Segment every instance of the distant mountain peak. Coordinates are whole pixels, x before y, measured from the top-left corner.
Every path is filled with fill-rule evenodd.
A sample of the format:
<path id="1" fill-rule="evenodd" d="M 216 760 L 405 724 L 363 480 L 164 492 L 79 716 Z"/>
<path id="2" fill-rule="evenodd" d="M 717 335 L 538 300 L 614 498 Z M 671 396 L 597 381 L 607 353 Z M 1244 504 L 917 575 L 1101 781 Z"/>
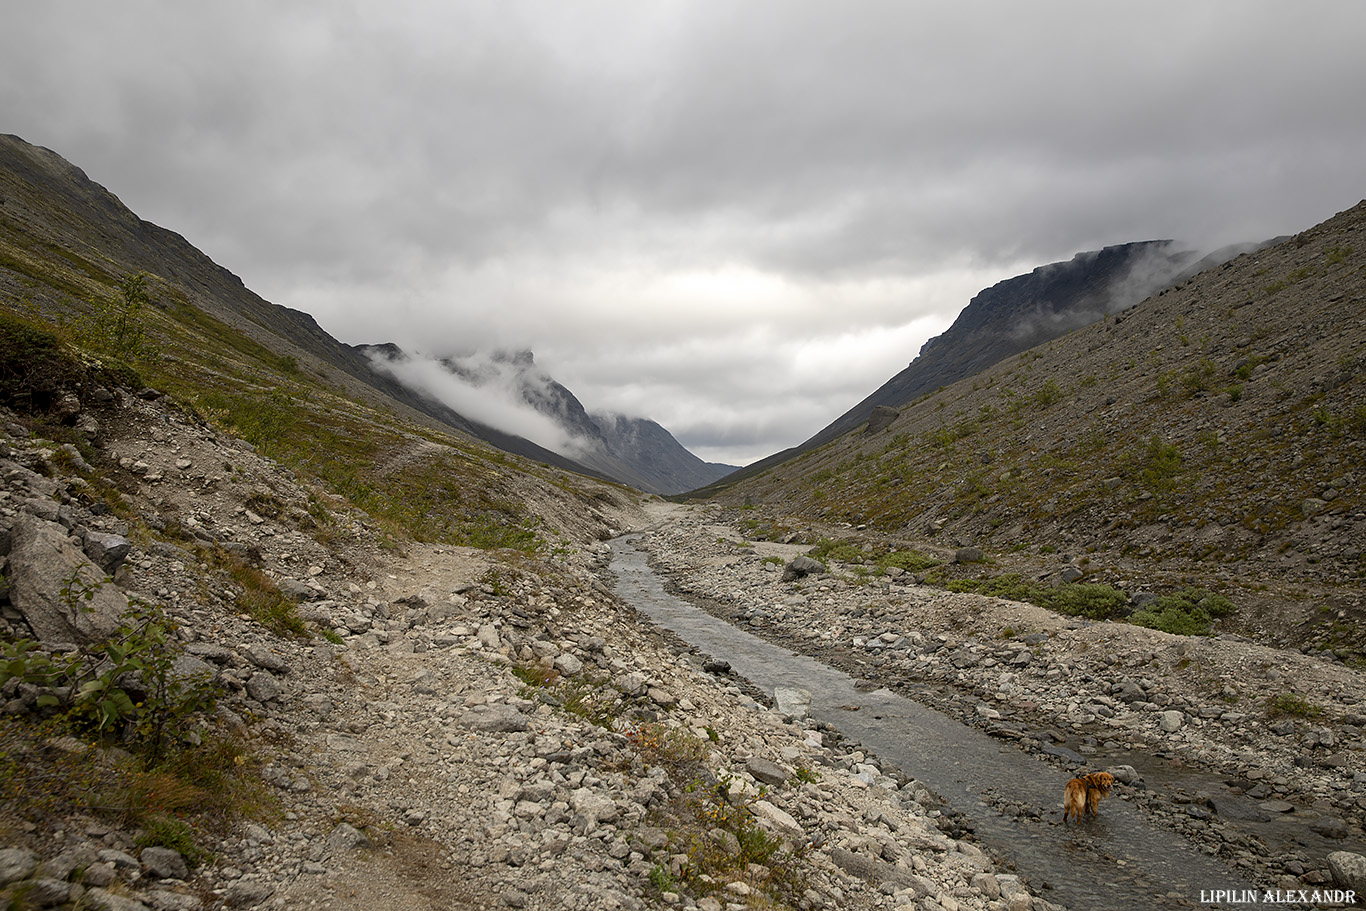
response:
<path id="1" fill-rule="evenodd" d="M 509 432 L 525 433 L 534 428 L 548 435 L 537 440 L 599 473 L 648 492 L 664 494 L 682 493 L 713 482 L 736 469 L 732 466 L 704 462 L 681 445 L 662 425 L 646 419 L 605 412 L 590 414 L 572 392 L 536 365 L 530 349 L 500 350 L 424 359 L 447 373 L 447 379 L 464 385 L 460 395 L 483 389 L 486 399 L 480 418 L 498 425 L 496 414 L 503 414 Z M 423 355 L 410 355 L 393 343 L 359 347 L 388 366 L 397 379 L 459 411 L 450 386 L 443 387 L 440 378 L 426 375 L 411 365 L 424 361 Z"/>

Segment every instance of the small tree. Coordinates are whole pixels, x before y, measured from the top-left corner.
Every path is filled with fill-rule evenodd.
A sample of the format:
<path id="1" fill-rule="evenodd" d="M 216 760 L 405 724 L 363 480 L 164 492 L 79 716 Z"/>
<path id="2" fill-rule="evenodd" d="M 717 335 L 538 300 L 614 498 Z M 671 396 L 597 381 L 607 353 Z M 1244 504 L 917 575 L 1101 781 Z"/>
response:
<path id="1" fill-rule="evenodd" d="M 127 275 L 119 282 L 117 296 L 108 300 L 90 299 L 91 313 L 78 324 L 78 333 L 86 344 L 127 364 L 132 364 L 143 356 L 145 345 L 145 327 L 143 310 L 150 301 L 145 271 Z"/>

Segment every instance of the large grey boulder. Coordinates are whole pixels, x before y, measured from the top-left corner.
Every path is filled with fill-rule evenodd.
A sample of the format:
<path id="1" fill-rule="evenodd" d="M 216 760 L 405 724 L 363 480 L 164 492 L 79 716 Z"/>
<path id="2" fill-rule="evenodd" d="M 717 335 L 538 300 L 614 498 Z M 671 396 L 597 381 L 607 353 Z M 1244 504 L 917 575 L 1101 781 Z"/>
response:
<path id="1" fill-rule="evenodd" d="M 798 556 L 785 567 L 783 573 L 783 581 L 794 581 L 808 575 L 824 573 L 827 569 L 823 564 L 813 558 L 806 556 Z"/>
<path id="2" fill-rule="evenodd" d="M 1346 851 L 1328 853 L 1326 860 L 1330 871 L 1336 884 L 1343 888 L 1355 891 L 1358 896 L 1366 896 L 1366 856 Z"/>
<path id="3" fill-rule="evenodd" d="M 886 429 L 899 417 L 900 413 L 896 408 L 884 405 L 876 405 L 869 417 L 868 422 L 863 435 L 871 435 Z"/>
<path id="4" fill-rule="evenodd" d="M 15 523 L 9 562 L 10 600 L 22 614 L 38 638 L 45 643 L 93 644 L 109 638 L 120 626 L 120 617 L 128 608 L 127 599 L 117 587 L 106 583 L 106 573 L 92 562 L 68 537 L 66 530 L 56 523 L 25 515 Z M 88 601 L 78 593 L 93 589 L 93 596 Z M 71 585 L 75 578 L 81 585 Z"/>

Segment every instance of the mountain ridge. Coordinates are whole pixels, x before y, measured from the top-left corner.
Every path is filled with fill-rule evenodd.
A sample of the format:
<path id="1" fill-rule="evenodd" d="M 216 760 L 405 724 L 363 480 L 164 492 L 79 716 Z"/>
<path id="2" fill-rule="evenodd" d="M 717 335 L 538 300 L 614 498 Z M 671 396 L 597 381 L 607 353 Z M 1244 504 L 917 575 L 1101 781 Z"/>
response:
<path id="1" fill-rule="evenodd" d="M 1232 245 L 1206 255 L 1181 247 L 1173 240 L 1152 240 L 1113 245 L 1097 250 L 1079 252 L 1070 259 L 1041 265 L 1026 273 L 1003 280 L 973 296 L 946 331 L 926 341 L 909 365 L 804 442 L 752 463 L 719 483 L 730 484 L 768 469 L 818 447 L 867 422 L 878 408 L 900 408 L 918 397 L 987 368 L 1001 360 L 1135 304 L 1152 293 L 1272 241 Z M 693 492 L 704 496 L 718 485 Z"/>
<path id="2" fill-rule="evenodd" d="M 885 539 L 895 547 L 926 547 L 950 560 L 965 546 L 989 555 L 990 565 L 963 564 L 943 572 L 971 577 L 1014 570 L 1022 579 L 1058 580 L 1060 573 L 1133 591 L 1137 585 L 1198 585 L 1228 594 L 1240 611 L 1224 628 L 1283 644 L 1330 643 L 1362 652 L 1361 620 L 1366 619 L 1366 510 L 1360 466 L 1366 465 L 1366 240 L 1365 201 L 1290 239 L 1199 272 L 1118 313 L 1005 359 L 890 412 L 875 431 L 860 427 L 714 494 L 724 504 L 753 504 L 778 527 L 816 525 L 833 535 Z"/>
<path id="3" fill-rule="evenodd" d="M 408 387 L 437 401 L 472 390 L 485 392 L 484 406 L 501 411 L 524 408 L 550 420 L 566 437 L 558 447 L 544 438 L 540 442 L 553 450 L 562 449 L 565 454 L 588 468 L 649 493 L 665 495 L 678 494 L 712 482 L 734 471 L 735 466 L 704 462 L 680 444 L 667 429 L 650 419 L 600 413 L 590 414 L 576 395 L 538 366 L 531 350 L 498 351 L 461 358 L 447 356 L 430 360 L 463 386 L 455 392 L 430 379 L 426 382 L 410 367 L 420 358 L 391 343 L 354 346 Z M 499 424 L 497 419 L 489 417 L 488 423 Z"/>
<path id="4" fill-rule="evenodd" d="M 174 301 L 159 306 L 192 306 L 253 339 L 281 359 L 313 362 L 320 374 L 352 395 L 487 442 L 504 451 L 572 471 L 631 484 L 650 484 L 649 475 L 627 470 L 621 478 L 610 473 L 620 467 L 609 459 L 590 465 L 483 422 L 472 419 L 378 371 L 359 350 L 334 338 L 308 313 L 271 303 L 250 290 L 239 276 L 220 265 L 178 233 L 138 217 L 119 198 L 53 150 L 31 144 L 12 134 L 0 134 L 0 229 L 16 240 L 11 253 L 0 259 L 0 288 L 19 298 L 38 296 L 44 308 L 71 315 L 81 312 L 76 302 L 101 294 L 119 273 L 144 271 L 157 277 Z M 55 269 L 62 273 L 62 287 L 55 293 L 43 287 Z M 34 278 L 36 272 L 45 279 L 29 288 L 19 276 Z M 67 251 L 65 256 L 49 256 L 56 250 Z"/>

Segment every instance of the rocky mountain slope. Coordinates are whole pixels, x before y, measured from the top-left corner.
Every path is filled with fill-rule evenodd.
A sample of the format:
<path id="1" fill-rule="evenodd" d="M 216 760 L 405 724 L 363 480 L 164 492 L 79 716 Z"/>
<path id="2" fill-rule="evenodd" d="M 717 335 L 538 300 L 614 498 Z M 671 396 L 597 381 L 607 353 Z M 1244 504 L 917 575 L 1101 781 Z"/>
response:
<path id="1" fill-rule="evenodd" d="M 807 441 L 752 464 L 725 481 L 731 484 L 820 446 L 866 423 L 875 411 L 903 407 L 928 392 L 973 375 L 1002 360 L 1129 307 L 1152 294 L 1190 276 L 1267 245 L 1254 243 L 1230 246 L 1202 256 L 1169 240 L 1127 243 L 1076 254 L 1072 260 L 1043 265 L 1026 274 L 1007 279 L 977 294 L 945 333 L 928 340 L 907 367 Z"/>
<path id="2" fill-rule="evenodd" d="M 569 470 L 595 474 L 595 470 L 520 437 L 466 417 L 374 369 L 362 353 L 328 335 L 310 315 L 267 302 L 244 286 L 240 278 L 211 260 L 179 234 L 138 218 L 115 196 L 53 151 L 32 145 L 15 136 L 0 134 L 0 294 L 12 301 L 23 301 L 50 315 L 77 316 L 92 296 L 99 298 L 124 274 L 144 272 L 152 277 L 153 301 L 168 321 L 178 322 L 190 333 L 186 343 L 169 348 L 167 355 L 193 363 L 199 360 L 195 338 L 223 329 L 241 337 L 235 344 L 242 353 L 268 366 L 290 363 L 352 398 L 491 443 L 499 449 Z"/>
<path id="3" fill-rule="evenodd" d="M 527 408 L 551 420 L 567 441 L 575 462 L 601 475 L 650 493 L 676 494 L 704 486 L 736 470 L 734 466 L 704 462 L 682 446 L 664 427 L 648 419 L 601 413 L 591 415 L 572 392 L 536 365 L 532 351 L 500 352 L 473 359 L 442 358 L 437 363 L 470 391 L 485 390 L 508 397 L 505 407 Z M 410 356 L 393 343 L 355 346 L 373 360 L 382 371 L 410 360 Z M 439 390 L 425 390 L 412 385 L 415 392 L 440 399 Z M 414 384 L 405 372 L 393 371 L 399 381 Z"/>
<path id="4" fill-rule="evenodd" d="M 879 422 L 732 487 L 719 497 L 723 502 L 755 505 L 773 528 L 822 529 L 837 535 L 854 531 L 952 558 L 959 547 L 977 547 L 995 563 L 942 570 L 950 576 L 1000 575 L 1107 582 L 1133 595 L 1199 584 L 1233 599 L 1238 611 L 1219 626 L 1278 643 L 1361 650 L 1366 513 L 1360 474 L 1366 459 L 1366 240 L 1366 205 L 1359 205 L 1289 240 L 1205 271 L 1128 309 L 929 394 Z"/>

